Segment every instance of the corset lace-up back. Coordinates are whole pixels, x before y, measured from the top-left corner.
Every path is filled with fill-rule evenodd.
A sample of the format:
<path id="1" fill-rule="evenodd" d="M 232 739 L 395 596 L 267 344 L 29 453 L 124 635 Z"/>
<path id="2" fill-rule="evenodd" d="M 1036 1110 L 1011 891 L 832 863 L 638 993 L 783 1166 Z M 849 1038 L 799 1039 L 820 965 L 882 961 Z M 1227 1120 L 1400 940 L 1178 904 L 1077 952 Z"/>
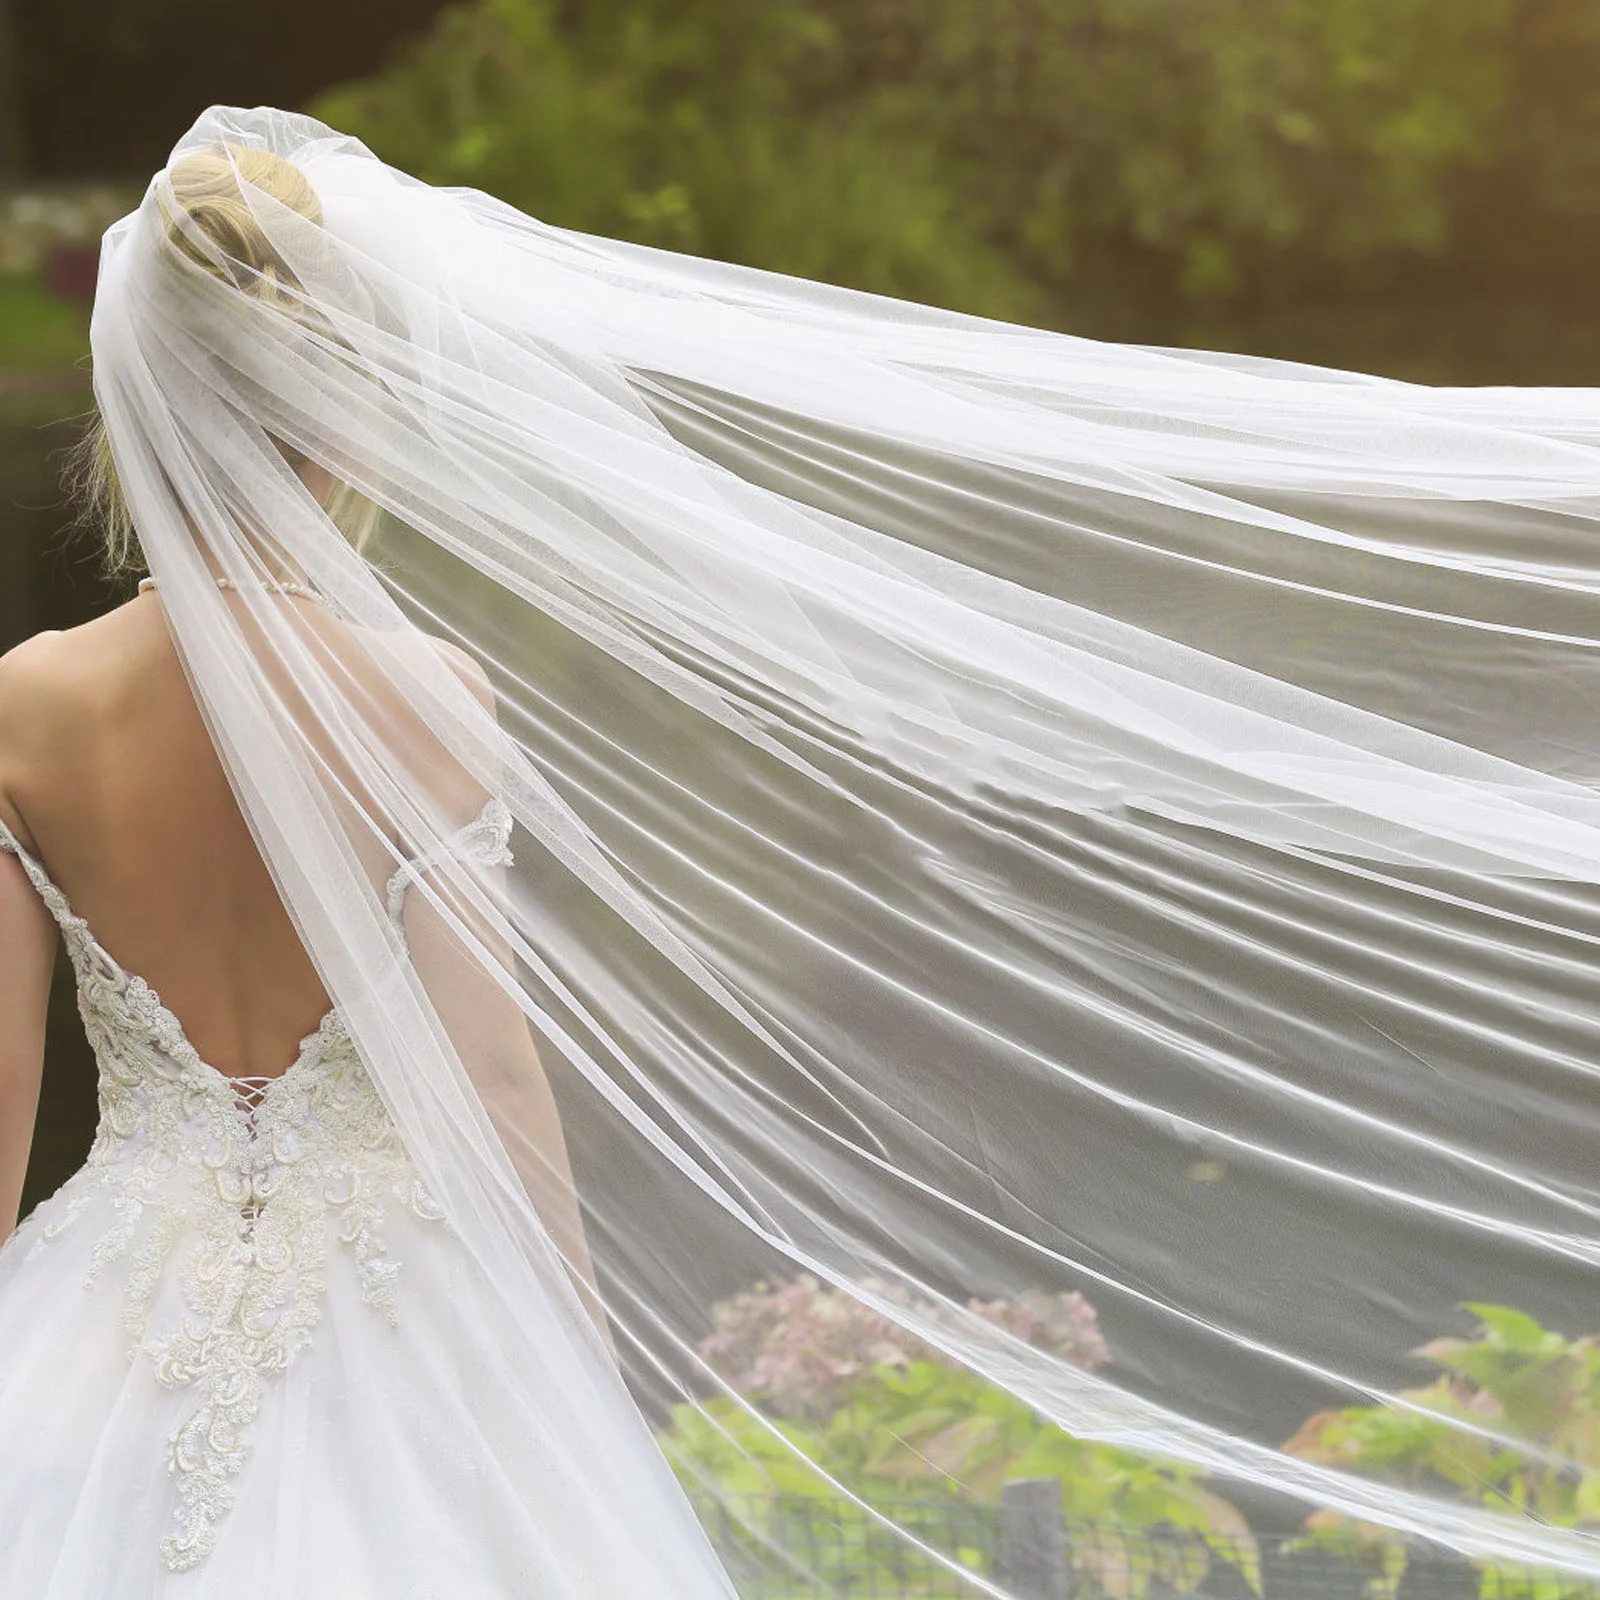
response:
<path id="1" fill-rule="evenodd" d="M 161 1554 L 173 1571 L 195 1566 L 212 1550 L 268 1382 L 310 1341 L 319 1319 L 330 1248 L 348 1252 L 365 1302 L 390 1323 L 398 1320 L 394 1291 L 401 1264 L 385 1248 L 385 1222 L 397 1208 L 434 1227 L 444 1223 L 358 1057 L 337 1007 L 301 1040 L 290 1067 L 277 1077 L 230 1078 L 204 1061 L 150 983 L 120 967 L 35 858 L 0 824 L 0 848 L 15 854 L 59 926 L 75 972 L 79 1008 L 98 1068 L 99 1125 L 88 1161 L 60 1193 L 48 1224 L 22 1227 L 8 1247 L 43 1252 L 101 1198 L 109 1198 L 110 1223 L 92 1247 L 89 1287 L 118 1262 L 125 1289 L 120 1320 L 134 1352 L 150 1361 L 161 1384 L 190 1392 L 193 1405 L 167 1445 L 178 1501 Z M 493 801 L 449 842 L 452 851 L 487 863 L 509 861 L 510 814 Z M 428 863 L 404 865 L 389 884 L 388 905 L 399 927 L 406 892 Z"/>

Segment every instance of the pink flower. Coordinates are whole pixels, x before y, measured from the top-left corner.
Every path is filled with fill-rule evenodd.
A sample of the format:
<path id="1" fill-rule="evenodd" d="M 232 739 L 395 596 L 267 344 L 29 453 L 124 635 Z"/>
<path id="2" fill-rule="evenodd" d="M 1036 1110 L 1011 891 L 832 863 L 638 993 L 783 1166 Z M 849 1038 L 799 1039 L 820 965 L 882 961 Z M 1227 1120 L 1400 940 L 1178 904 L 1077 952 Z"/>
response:
<path id="1" fill-rule="evenodd" d="M 851 1294 L 821 1283 L 811 1274 L 775 1285 L 760 1283 L 713 1305 L 714 1330 L 698 1346 L 703 1357 L 737 1392 L 760 1400 L 780 1415 L 828 1416 L 847 1400 L 852 1387 L 875 1368 L 902 1367 L 916 1359 L 949 1364 L 948 1359 Z M 1050 1350 L 1078 1367 L 1091 1370 L 1110 1358 L 1093 1306 L 1077 1291 L 1052 1293 L 1034 1290 L 1011 1299 L 969 1300 L 968 1309 L 1023 1341 Z M 905 1289 L 866 1278 L 859 1286 L 883 1299 L 914 1305 Z M 940 1309 L 931 1303 L 916 1309 L 936 1318 Z"/>

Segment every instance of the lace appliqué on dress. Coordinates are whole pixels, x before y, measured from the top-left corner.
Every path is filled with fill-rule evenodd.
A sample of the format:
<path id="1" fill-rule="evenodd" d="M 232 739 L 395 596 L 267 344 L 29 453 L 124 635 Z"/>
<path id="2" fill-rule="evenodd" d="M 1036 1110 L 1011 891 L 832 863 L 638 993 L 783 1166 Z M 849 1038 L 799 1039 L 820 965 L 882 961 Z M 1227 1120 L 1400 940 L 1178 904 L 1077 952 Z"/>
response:
<path id="1" fill-rule="evenodd" d="M 161 1554 L 172 1571 L 192 1569 L 209 1554 L 247 1453 L 246 1434 L 260 1410 L 266 1387 L 310 1340 L 320 1317 L 329 1245 L 351 1252 L 364 1301 L 398 1326 L 393 1292 L 401 1266 L 384 1247 L 384 1217 L 396 1206 L 429 1224 L 444 1221 L 364 1070 L 338 1010 L 329 1011 L 284 1075 L 242 1089 L 203 1061 L 150 985 L 117 965 L 44 872 L 0 823 L 0 847 L 16 854 L 61 928 L 77 977 L 79 1009 L 99 1066 L 100 1119 L 96 1140 L 63 1213 L 40 1232 L 29 1251 L 46 1248 L 109 1186 L 115 1222 L 92 1251 L 89 1284 L 131 1251 L 122 1321 L 136 1355 L 143 1351 L 163 1384 L 194 1389 L 199 1403 L 169 1440 L 168 1459 L 180 1502 Z M 491 864 L 509 862 L 510 812 L 497 800 L 445 843 L 445 853 Z M 402 866 L 387 886 L 390 916 L 400 929 L 406 893 L 435 857 Z M 184 1309 L 171 1326 L 150 1330 L 151 1311 L 174 1269 Z"/>
<path id="2" fill-rule="evenodd" d="M 383 1221 L 388 1205 L 402 1205 L 421 1221 L 439 1222 L 443 1214 L 428 1195 L 342 1029 L 335 1023 L 286 1076 L 271 1081 L 254 1106 L 232 1105 L 243 1134 L 227 1161 L 206 1164 L 209 1192 L 187 1221 L 198 1230 L 180 1279 L 188 1314 L 176 1328 L 142 1342 L 163 1384 L 196 1388 L 200 1404 L 170 1440 L 169 1462 L 181 1499 L 174 1532 L 163 1544 L 163 1557 L 175 1571 L 195 1565 L 213 1547 L 215 1523 L 232 1502 L 232 1481 L 245 1463 L 245 1432 L 258 1415 L 266 1386 L 310 1340 L 320 1318 L 327 1251 L 341 1245 L 353 1254 L 364 1300 L 397 1325 L 392 1289 L 401 1265 L 384 1248 Z M 135 1294 L 144 1287 L 135 1269 Z"/>

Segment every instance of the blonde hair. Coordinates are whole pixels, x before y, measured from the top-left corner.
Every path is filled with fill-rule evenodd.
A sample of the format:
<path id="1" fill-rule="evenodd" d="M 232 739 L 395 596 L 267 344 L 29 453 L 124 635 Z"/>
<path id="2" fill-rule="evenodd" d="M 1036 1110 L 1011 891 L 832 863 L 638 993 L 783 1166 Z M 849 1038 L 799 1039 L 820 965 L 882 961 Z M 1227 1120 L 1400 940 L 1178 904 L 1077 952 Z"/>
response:
<path id="1" fill-rule="evenodd" d="M 247 184 L 315 224 L 322 224 L 322 202 L 301 168 L 268 151 L 231 144 L 194 152 L 173 163 L 168 173 L 172 204 L 158 191 L 166 244 L 227 286 L 310 324 L 314 319 L 299 296 L 300 281 L 270 242 L 240 185 Z M 68 488 L 81 505 L 81 519 L 95 526 L 104 568 L 109 576 L 142 572 L 144 564 L 134 523 L 115 466 L 103 418 L 92 409 L 80 440 L 70 453 L 66 473 Z M 358 551 L 370 541 L 379 515 L 377 507 L 350 484 L 339 483 L 322 508 Z M 285 440 L 272 441 L 296 471 L 308 458 Z"/>

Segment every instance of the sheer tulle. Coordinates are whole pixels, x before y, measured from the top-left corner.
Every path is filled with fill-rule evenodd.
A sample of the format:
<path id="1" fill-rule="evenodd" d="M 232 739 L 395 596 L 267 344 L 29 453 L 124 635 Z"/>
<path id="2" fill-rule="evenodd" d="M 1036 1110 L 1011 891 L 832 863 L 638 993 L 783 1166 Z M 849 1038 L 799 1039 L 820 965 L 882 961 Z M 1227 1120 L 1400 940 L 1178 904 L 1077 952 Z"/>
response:
<path id="1" fill-rule="evenodd" d="M 1481 1555 L 1600 1573 L 1592 1539 L 1422 1472 L 1398 1483 L 1281 1448 L 1302 1417 L 1339 1405 L 1432 1411 L 1464 1461 L 1493 1437 L 1587 1481 L 1576 1445 L 1514 1439 L 1515 1419 L 1413 1399 L 1423 1341 L 1467 1326 L 1460 1302 L 1512 1304 L 1573 1335 L 1591 1327 L 1597 1239 L 1594 953 L 1600 936 L 1598 406 L 1591 391 L 1439 390 L 1244 358 L 1106 346 L 560 231 L 472 192 L 428 189 L 304 117 L 213 109 L 174 151 L 263 146 L 301 166 L 323 202 L 320 224 L 243 183 L 289 287 L 265 301 L 207 238 L 209 272 L 166 242 L 167 174 L 106 238 L 93 331 L 96 391 L 137 527 L 196 693 L 266 860 L 382 1097 L 507 1327 L 559 1327 L 594 1375 L 596 1405 L 560 1448 L 605 1453 L 623 1436 L 596 1295 L 633 1396 L 654 1420 L 727 1384 L 704 1344 L 713 1302 L 753 1283 L 813 1273 L 1081 1437 L 1194 1464 Z M 1098 1307 L 1114 1360 L 1094 1368 L 1014 1333 L 972 1303 L 1079 1289 Z M 380 509 L 377 542 L 358 555 L 285 462 L 287 445 Z M 516 817 L 515 864 L 490 871 L 436 850 L 490 796 Z M 543 1369 L 509 1339 L 483 1389 L 511 1414 L 537 1404 Z M 410 857 L 433 861 L 414 893 L 409 954 L 389 934 L 381 884 Z M 614 1533 L 690 1515 L 665 1476 L 643 1476 Z M 330 609 L 286 606 L 260 579 L 309 582 Z"/>

